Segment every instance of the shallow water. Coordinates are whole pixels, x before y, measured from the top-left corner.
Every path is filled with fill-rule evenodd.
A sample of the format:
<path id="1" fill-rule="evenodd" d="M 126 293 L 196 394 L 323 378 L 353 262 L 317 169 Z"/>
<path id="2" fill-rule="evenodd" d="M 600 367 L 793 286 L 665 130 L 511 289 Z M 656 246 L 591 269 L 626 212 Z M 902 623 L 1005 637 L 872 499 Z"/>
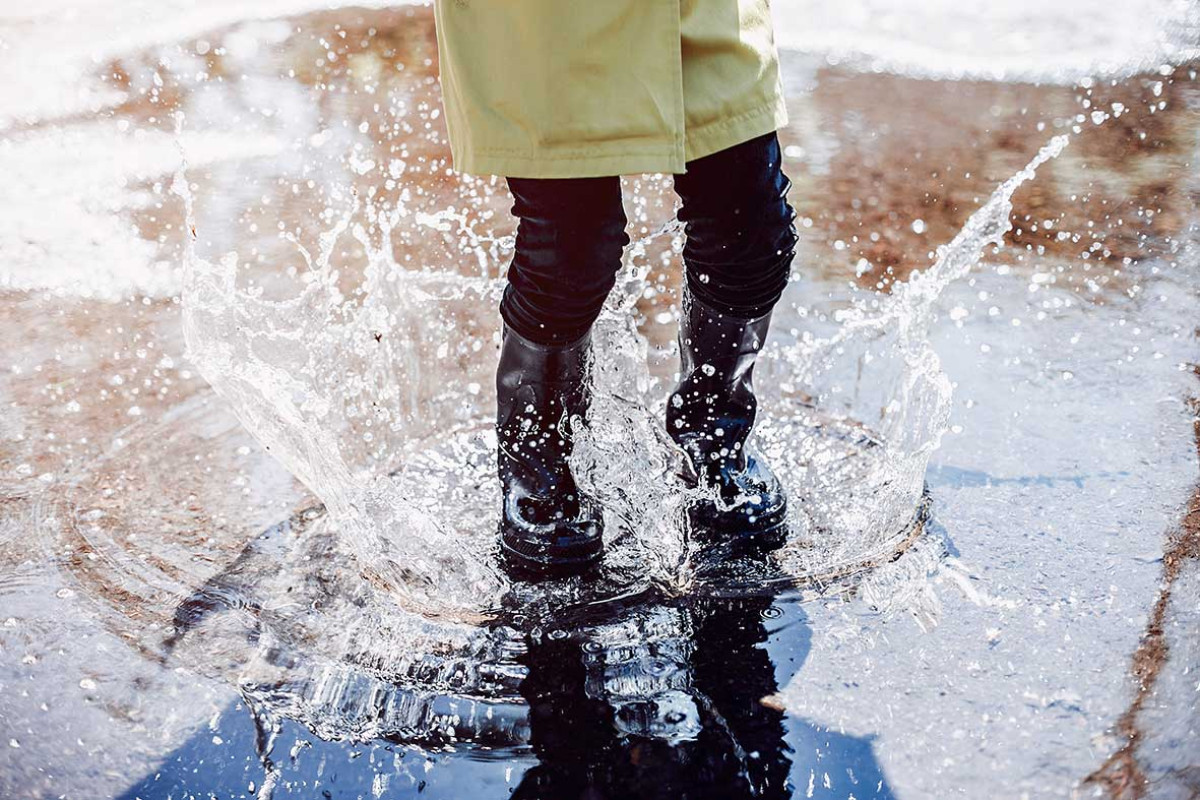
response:
<path id="1" fill-rule="evenodd" d="M 598 579 L 551 586 L 514 583 L 494 568 L 490 412 L 498 282 L 512 243 L 503 187 L 450 175 L 439 117 L 430 13 L 404 9 L 334 12 L 148 33 L 98 70 L 123 95 L 99 118 L 45 115 L 6 129 L 0 155 L 17 193 L 4 203 L 1 328 L 9 347 L 0 391 L 0 713 L 0 794 L 17 797 L 462 796 L 570 797 L 589 785 L 604 796 L 1061 796 L 1107 791 L 1129 776 L 1151 780 L 1151 796 L 1186 797 L 1195 775 L 1195 563 L 1179 527 L 1194 487 L 1195 181 L 1200 89 L 1189 67 L 1166 66 L 1085 87 L 931 81 L 831 67 L 804 53 L 785 54 L 794 123 L 783 133 L 802 245 L 759 377 L 766 407 L 759 438 L 795 499 L 791 541 L 777 556 L 733 562 L 691 541 L 659 416 L 672 373 L 679 242 L 666 182 L 651 176 L 626 180 L 635 246 L 598 333 L 597 396 L 576 467 L 607 508 L 610 555 Z M 1156 618 L 1166 634 L 1148 697 L 1134 693 L 1130 660 Z M 1084 784 L 1137 731 L 1132 759 Z"/>

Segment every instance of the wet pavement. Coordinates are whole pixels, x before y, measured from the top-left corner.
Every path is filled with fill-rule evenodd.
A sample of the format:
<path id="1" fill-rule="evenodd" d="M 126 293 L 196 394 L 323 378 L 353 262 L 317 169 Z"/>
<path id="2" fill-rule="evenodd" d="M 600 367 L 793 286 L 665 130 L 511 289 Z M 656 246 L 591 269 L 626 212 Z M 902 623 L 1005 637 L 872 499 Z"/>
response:
<path id="1" fill-rule="evenodd" d="M 236 250 L 239 281 L 264 299 L 289 296 L 321 238 L 356 201 L 402 213 L 386 226 L 375 218 L 328 253 L 349 298 L 382 246 L 401 269 L 489 279 L 500 275 L 513 227 L 502 182 L 453 175 L 441 123 L 431 9 L 422 7 L 245 13 L 216 3 L 207 15 L 160 16 L 91 60 L 42 95 L 11 102 L 0 122 L 0 339 L 0 721 L 0 795 L 7 797 L 315 797 L 662 797 L 1194 797 L 1200 790 L 1200 523 L 1197 519 L 1196 403 L 1200 80 L 1186 61 L 1072 86 L 883 74 L 794 49 L 783 53 L 792 122 L 781 134 L 802 236 L 793 280 L 774 328 L 780 342 L 832 327 L 853 298 L 888 292 L 925 268 L 982 203 L 1057 133 L 1073 140 L 1013 197 L 1013 232 L 965 278 L 950 283 L 935 303 L 931 340 L 954 389 L 951 423 L 925 474 L 933 516 L 864 559 L 730 598 L 640 584 L 603 603 L 545 610 L 515 590 L 497 614 L 432 616 L 420 645 L 309 491 L 253 437 L 187 357 L 182 322 L 186 243 L 211 260 Z M 673 214 L 669 178 L 627 178 L 631 227 L 650 272 L 635 306 L 654 381 L 670 379 L 679 269 L 671 235 L 653 237 Z M 397 404 L 443 419 L 467 419 L 487 402 L 488 347 L 440 353 L 462 369 L 464 391 L 448 392 L 447 374 L 426 370 Z M 438 474 L 439 459 L 466 460 L 457 492 L 488 497 L 486 449 L 470 431 L 449 450 L 425 440 L 380 457 L 380 470 Z M 453 309 L 465 342 L 485 343 L 496 323 L 487 291 Z M 45 18 L 11 16 L 0 27 L 0 41 L 46 34 Z M 870 381 L 869 359 L 837 368 L 834 382 Z M 189 220 L 174 180 L 182 157 L 195 208 Z M 781 395 L 836 400 L 844 395 L 796 385 Z M 868 408 L 876 394 L 859 386 L 850 409 Z M 88 25 L 64 20 L 67 44 Z"/>

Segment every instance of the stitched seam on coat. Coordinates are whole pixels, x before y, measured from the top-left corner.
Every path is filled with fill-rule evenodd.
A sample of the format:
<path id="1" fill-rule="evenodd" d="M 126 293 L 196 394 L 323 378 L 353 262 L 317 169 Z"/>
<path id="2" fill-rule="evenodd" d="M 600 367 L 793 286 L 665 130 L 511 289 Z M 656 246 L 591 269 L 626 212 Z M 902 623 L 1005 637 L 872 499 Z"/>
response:
<path id="1" fill-rule="evenodd" d="M 481 155 L 514 155 L 530 159 L 551 159 L 564 158 L 584 160 L 607 158 L 618 158 L 624 156 L 655 156 L 665 154 L 674 154 L 675 149 L 672 144 L 649 150 L 636 150 L 620 147 L 620 140 L 607 140 L 588 150 L 568 150 L 549 147 L 536 151 L 523 148 L 473 148 L 472 152 Z M 596 153 L 595 149 L 606 149 L 611 148 L 615 151 L 611 153 Z"/>
<path id="2" fill-rule="evenodd" d="M 685 136 L 688 140 L 699 138 L 711 133 L 718 133 L 750 119 L 768 114 L 772 116 L 780 109 L 782 97 L 777 95 L 768 101 L 731 117 L 724 117 L 705 124 L 699 127 L 687 129 Z"/>

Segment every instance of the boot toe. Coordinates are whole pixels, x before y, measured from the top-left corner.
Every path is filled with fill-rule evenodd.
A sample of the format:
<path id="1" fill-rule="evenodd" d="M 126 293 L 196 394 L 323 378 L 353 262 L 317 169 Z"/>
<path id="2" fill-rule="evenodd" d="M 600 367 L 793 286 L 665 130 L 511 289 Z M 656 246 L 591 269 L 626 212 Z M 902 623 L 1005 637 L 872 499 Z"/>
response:
<path id="1" fill-rule="evenodd" d="M 519 515 L 505 514 L 500 525 L 500 544 L 506 563 L 524 573 L 549 574 L 575 573 L 584 571 L 598 562 L 602 554 L 602 522 L 599 513 L 590 509 L 584 509 L 575 517 L 547 522 L 533 522 Z"/>
<path id="2" fill-rule="evenodd" d="M 787 498 L 779 480 L 766 465 L 754 458 L 748 458 L 745 469 L 737 472 L 726 472 L 714 478 L 721 498 L 720 502 L 707 499 L 699 501 L 688 511 L 693 529 L 702 535 L 717 536 L 723 539 L 734 539 L 758 543 L 771 548 L 781 547 L 786 539 Z"/>

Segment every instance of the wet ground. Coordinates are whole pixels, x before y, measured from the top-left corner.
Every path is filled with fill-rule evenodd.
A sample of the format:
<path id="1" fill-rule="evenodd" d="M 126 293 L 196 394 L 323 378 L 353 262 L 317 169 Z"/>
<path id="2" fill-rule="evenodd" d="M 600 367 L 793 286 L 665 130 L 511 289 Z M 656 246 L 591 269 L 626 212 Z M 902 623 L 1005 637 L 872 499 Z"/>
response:
<path id="1" fill-rule="evenodd" d="M 325 234 L 356 201 L 395 219 L 363 218 L 362 238 L 341 238 L 326 251 L 349 298 L 383 249 L 406 271 L 486 279 L 500 275 L 512 226 L 502 183 L 451 174 L 441 119 L 430 8 L 345 9 L 250 19 L 217 3 L 207 16 L 156 17 L 93 60 L 53 59 L 52 91 L 8 99 L 0 129 L 0 340 L 0 723 L 0 796 L 23 798 L 311 797 L 941 797 L 1195 797 L 1200 791 L 1200 502 L 1197 498 L 1197 153 L 1200 148 L 1200 79 L 1186 60 L 1074 85 L 904 76 L 791 48 L 783 53 L 792 123 L 781 133 L 803 239 L 774 333 L 780 345 L 835 326 L 854 298 L 884 296 L 932 261 L 986 199 L 1057 133 L 1072 141 L 1013 196 L 1013 231 L 966 277 L 949 283 L 934 304 L 929 336 L 955 391 L 949 426 L 926 471 L 930 517 L 911 506 L 870 548 L 821 541 L 820 529 L 782 561 L 750 565 L 763 592 L 697 592 L 673 582 L 613 579 L 603 603 L 557 603 L 515 586 L 486 608 L 433 601 L 484 585 L 450 577 L 388 602 L 370 553 L 349 545 L 309 491 L 248 431 L 238 398 L 217 396 L 184 349 L 185 245 L 213 261 L 234 250 L 239 282 L 265 301 L 290 296 Z M 409 393 L 391 399 L 408 423 L 438 421 L 392 453 L 360 440 L 363 456 L 465 527 L 486 503 L 446 508 L 446 497 L 489 497 L 486 439 L 469 425 L 486 405 L 494 316 L 487 288 L 451 298 L 463 348 L 436 352 L 458 370 L 412 369 Z M 634 313 L 647 342 L 650 392 L 670 379 L 679 269 L 671 234 L 654 236 L 673 213 L 669 180 L 648 176 L 626 180 L 634 238 L 648 237 Z M 868 358 L 830 370 L 854 391 L 789 385 L 774 390 L 817 416 L 767 430 L 781 464 L 868 451 L 872 438 L 824 419 L 839 403 L 862 419 L 876 398 Z M 36 46 L 45 18 L 5 17 L 0 40 Z M 63 20 L 65 48 L 87 32 L 86 15 Z M 398 297 L 413 320 L 433 294 Z M 859 507 L 864 528 L 896 508 Z M 838 477 L 825 490 L 853 496 L 852 479 Z M 172 188 L 183 154 L 189 191 Z M 809 551 L 846 557 L 805 562 Z M 283 347 L 267 363 L 289 364 Z"/>

